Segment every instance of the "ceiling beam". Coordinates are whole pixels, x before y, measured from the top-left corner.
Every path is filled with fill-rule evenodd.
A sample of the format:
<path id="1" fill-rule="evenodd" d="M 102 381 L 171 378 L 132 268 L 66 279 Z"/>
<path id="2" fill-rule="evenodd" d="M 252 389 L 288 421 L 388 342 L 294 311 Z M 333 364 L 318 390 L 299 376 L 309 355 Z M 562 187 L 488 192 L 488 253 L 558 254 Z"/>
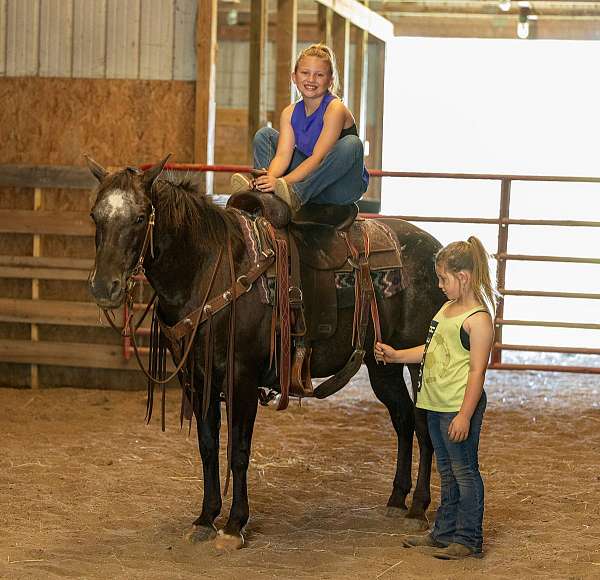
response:
<path id="1" fill-rule="evenodd" d="M 357 0 L 316 0 L 316 2 L 325 6 L 357 27 L 368 32 L 371 35 L 385 42 L 392 39 L 394 35 L 394 27 L 391 22 L 376 12 L 359 3 Z"/>

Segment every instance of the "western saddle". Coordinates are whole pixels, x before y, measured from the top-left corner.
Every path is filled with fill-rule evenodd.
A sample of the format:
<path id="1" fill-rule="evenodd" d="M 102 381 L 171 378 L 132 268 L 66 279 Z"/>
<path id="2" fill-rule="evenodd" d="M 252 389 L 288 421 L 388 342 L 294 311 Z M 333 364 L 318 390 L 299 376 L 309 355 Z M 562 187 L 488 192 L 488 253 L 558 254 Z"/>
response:
<path id="1" fill-rule="evenodd" d="M 275 350 L 275 334 L 279 334 L 279 381 L 281 394 L 277 409 L 287 408 L 290 396 L 324 398 L 338 391 L 357 373 L 364 359 L 366 331 L 372 320 L 377 341 L 381 339 L 377 302 L 372 277 L 372 272 L 402 269 L 401 256 L 397 241 L 391 230 L 383 223 L 358 217 L 358 205 L 328 205 L 306 204 L 293 216 L 289 207 L 274 195 L 254 191 L 233 194 L 228 201 L 228 207 L 235 208 L 253 217 L 259 246 L 273 249 L 276 256 L 273 266 L 265 273 L 273 290 L 269 300 L 273 305 L 272 354 Z M 354 352 L 340 371 L 313 389 L 310 367 L 311 344 L 332 337 L 336 332 L 339 307 L 335 276 L 345 275 L 354 285 L 354 316 L 352 341 Z"/>

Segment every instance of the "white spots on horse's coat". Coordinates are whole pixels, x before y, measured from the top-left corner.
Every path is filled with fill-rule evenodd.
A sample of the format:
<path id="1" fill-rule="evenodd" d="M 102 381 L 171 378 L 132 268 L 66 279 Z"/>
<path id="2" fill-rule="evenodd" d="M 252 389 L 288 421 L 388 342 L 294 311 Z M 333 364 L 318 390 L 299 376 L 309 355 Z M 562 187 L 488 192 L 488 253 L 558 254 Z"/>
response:
<path id="1" fill-rule="evenodd" d="M 128 192 L 119 189 L 115 189 L 108 195 L 104 198 L 98 208 L 100 214 L 109 219 L 119 216 L 125 217 L 132 212 L 133 198 L 132 194 Z"/>

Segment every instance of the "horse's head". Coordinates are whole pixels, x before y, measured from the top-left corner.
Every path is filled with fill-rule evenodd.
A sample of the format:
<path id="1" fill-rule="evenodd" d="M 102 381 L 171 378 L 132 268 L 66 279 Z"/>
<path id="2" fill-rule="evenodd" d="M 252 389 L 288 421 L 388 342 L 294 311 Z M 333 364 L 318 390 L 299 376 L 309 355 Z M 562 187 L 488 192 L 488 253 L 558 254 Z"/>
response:
<path id="1" fill-rule="evenodd" d="M 152 185 L 162 171 L 168 157 L 156 165 L 144 171 L 133 168 L 128 168 L 111 174 L 89 157 L 86 157 L 90 170 L 99 183 L 96 190 L 96 199 L 91 212 L 91 216 L 96 226 L 95 242 L 96 246 L 95 266 L 89 281 L 92 295 L 99 306 L 106 309 L 119 307 L 125 298 L 128 281 L 142 261 L 150 240 L 154 210 L 152 202 Z"/>

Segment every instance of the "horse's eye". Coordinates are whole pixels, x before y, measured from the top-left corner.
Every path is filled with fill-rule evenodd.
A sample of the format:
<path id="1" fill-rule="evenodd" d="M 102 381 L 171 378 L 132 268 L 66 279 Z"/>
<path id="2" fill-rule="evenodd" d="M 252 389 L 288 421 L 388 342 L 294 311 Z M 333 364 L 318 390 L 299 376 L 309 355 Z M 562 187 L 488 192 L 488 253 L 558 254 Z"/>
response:
<path id="1" fill-rule="evenodd" d="M 141 215 L 137 217 L 136 222 L 138 224 L 140 224 L 144 222 L 145 220 L 145 215 Z"/>

